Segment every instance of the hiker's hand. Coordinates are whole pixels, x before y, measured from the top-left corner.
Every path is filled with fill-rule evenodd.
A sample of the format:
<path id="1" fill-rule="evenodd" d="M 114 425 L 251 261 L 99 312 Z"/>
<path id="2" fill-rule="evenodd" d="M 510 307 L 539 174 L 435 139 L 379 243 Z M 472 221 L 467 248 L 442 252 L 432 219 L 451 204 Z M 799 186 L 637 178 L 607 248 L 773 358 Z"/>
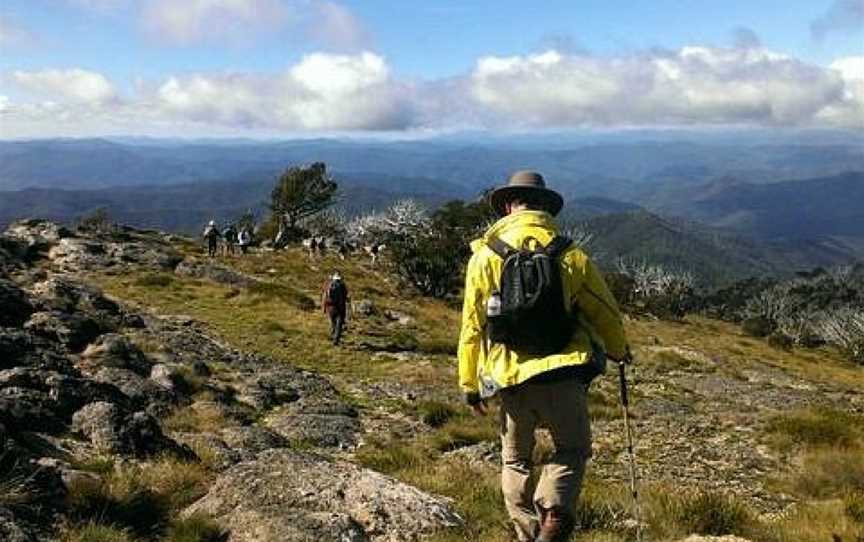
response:
<path id="1" fill-rule="evenodd" d="M 485 400 L 471 406 L 473 412 L 476 416 L 485 417 L 488 413 L 488 409 Z"/>
<path id="2" fill-rule="evenodd" d="M 466 401 L 471 408 L 475 415 L 481 416 L 485 416 L 488 411 L 485 402 L 477 392 L 473 392 L 471 393 L 466 393 L 465 398 Z"/>

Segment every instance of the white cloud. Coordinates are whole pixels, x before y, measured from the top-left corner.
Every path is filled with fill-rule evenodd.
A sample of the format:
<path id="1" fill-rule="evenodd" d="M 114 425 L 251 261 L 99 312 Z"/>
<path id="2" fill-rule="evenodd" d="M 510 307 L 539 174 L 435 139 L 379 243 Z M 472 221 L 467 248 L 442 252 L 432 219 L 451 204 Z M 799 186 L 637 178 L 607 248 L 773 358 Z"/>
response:
<path id="1" fill-rule="evenodd" d="M 82 104 L 103 104 L 115 100 L 117 96 L 115 89 L 105 76 L 99 73 L 77 68 L 71 69 L 48 69 L 37 71 L 15 71 L 11 73 L 10 79 L 17 86 L 33 94 L 54 99 Z"/>
<path id="2" fill-rule="evenodd" d="M 817 120 L 832 125 L 850 128 L 864 129 L 864 55 L 837 59 L 830 65 L 830 69 L 839 74 L 844 82 L 844 92 L 841 100 L 827 106 L 817 116 Z"/>
<path id="3" fill-rule="evenodd" d="M 694 46 L 676 50 L 607 57 L 549 51 L 534 55 L 480 58 L 470 74 L 431 81 L 405 81 L 394 75 L 385 58 L 369 52 L 353 54 L 314 53 L 278 73 L 188 73 L 135 84 L 135 91 L 122 96 L 104 75 L 79 68 L 12 72 L 0 76 L 0 93 L 13 99 L 0 99 L 0 137 L 115 134 L 200 135 L 330 133 L 352 131 L 410 131 L 497 128 L 513 129 L 532 128 L 667 126 L 763 126 L 840 127 L 864 130 L 864 56 L 843 58 L 826 67 L 807 64 L 792 57 L 758 48 L 717 48 Z"/>
<path id="4" fill-rule="evenodd" d="M 368 52 L 356 55 L 336 55 L 320 53 L 309 55 L 284 73 L 273 75 L 234 74 L 214 75 L 201 74 L 182 77 L 171 77 L 154 91 L 155 105 L 174 115 L 191 119 L 247 127 L 257 127 L 290 130 L 371 130 L 402 129 L 412 125 L 412 112 L 410 104 L 404 97 L 409 88 L 391 80 L 388 68 L 383 58 Z"/>
<path id="5" fill-rule="evenodd" d="M 808 124 L 824 108 L 841 100 L 845 90 L 844 80 L 834 71 L 806 64 L 791 57 L 759 48 L 717 48 L 694 46 L 671 52 L 654 52 L 614 57 L 567 55 L 552 51 L 537 55 L 481 58 L 471 74 L 473 98 L 481 105 L 499 114 L 505 121 L 525 126 L 561 126 L 681 124 L 730 124 L 789 125 Z"/>

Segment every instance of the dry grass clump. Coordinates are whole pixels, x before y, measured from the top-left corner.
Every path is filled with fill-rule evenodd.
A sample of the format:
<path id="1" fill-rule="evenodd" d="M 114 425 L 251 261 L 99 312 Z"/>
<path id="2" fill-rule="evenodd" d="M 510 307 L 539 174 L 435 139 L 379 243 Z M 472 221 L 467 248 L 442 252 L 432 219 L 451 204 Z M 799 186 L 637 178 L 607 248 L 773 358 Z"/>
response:
<path id="1" fill-rule="evenodd" d="M 172 431 L 197 433 L 210 432 L 216 432 L 220 429 L 237 424 L 225 416 L 224 412 L 219 403 L 214 401 L 199 401 L 188 406 L 179 407 L 162 420 L 162 426 L 167 430 Z"/>
<path id="2" fill-rule="evenodd" d="M 451 405 L 447 403 L 439 401 L 432 401 L 430 400 L 419 403 L 416 408 L 421 420 L 427 425 L 431 427 L 437 428 L 442 426 L 457 415 L 457 410 Z"/>
<path id="3" fill-rule="evenodd" d="M 100 523 L 91 522 L 79 526 L 69 527 L 64 530 L 60 538 L 61 542 L 135 542 L 135 538 L 128 530 L 109 525 L 100 524 Z"/>
<path id="4" fill-rule="evenodd" d="M 171 523 L 171 517 L 203 495 L 211 475 L 200 464 L 183 462 L 173 458 L 166 457 L 147 463 L 119 466 L 105 476 L 101 484 L 82 482 L 70 486 L 66 499 L 68 524 L 64 536 L 70 540 L 81 541 L 97 541 L 105 537 L 109 540 L 120 540 L 140 538 L 152 539 L 163 534 Z M 120 532 L 124 538 L 109 538 Z"/>
<path id="5" fill-rule="evenodd" d="M 835 498 L 852 493 L 864 493 L 864 449 L 858 448 L 845 448 L 823 449 L 825 448 L 804 453 L 802 469 L 790 476 L 789 484 L 795 493 L 808 497 L 820 499 L 829 498 Z"/>
<path id="6" fill-rule="evenodd" d="M 852 445 L 864 437 L 864 416 L 833 409 L 821 408 L 780 414 L 768 421 L 767 431 L 772 434 L 778 447 L 797 446 L 836 446 L 847 447 Z"/>

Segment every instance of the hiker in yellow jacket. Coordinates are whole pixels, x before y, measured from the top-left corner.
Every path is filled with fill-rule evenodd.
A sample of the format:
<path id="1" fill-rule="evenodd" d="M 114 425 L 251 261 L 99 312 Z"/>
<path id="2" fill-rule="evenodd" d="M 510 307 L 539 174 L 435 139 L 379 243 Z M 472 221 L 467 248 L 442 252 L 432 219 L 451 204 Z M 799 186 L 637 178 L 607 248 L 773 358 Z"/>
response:
<path id="1" fill-rule="evenodd" d="M 615 301 L 598 270 L 586 255 L 576 247 L 569 246 L 560 253 L 560 286 L 564 308 L 561 315 L 572 327 L 559 350 L 541 355 L 522 352 L 490 339 L 487 317 L 499 309 L 503 262 L 499 240 L 509 247 L 524 247 L 530 250 L 545 247 L 559 234 L 553 218 L 563 206 L 562 196 L 546 187 L 543 177 L 536 172 L 520 171 L 511 176 L 506 186 L 496 189 L 490 196 L 493 207 L 502 217 L 482 237 L 472 243 L 473 254 L 467 267 L 461 333 L 458 352 L 460 387 L 467 401 L 478 414 L 486 413 L 485 400 L 494 395 L 501 397 L 502 486 L 506 507 L 520 541 L 554 542 L 566 540 L 575 525 L 572 511 L 579 493 L 587 459 L 591 454 L 591 440 L 586 398 L 589 380 L 605 369 L 606 357 L 617 361 L 628 357 L 628 350 L 620 314 Z M 533 491 L 529 486 L 535 429 L 540 425 L 549 428 L 554 442 L 554 451 Z"/>

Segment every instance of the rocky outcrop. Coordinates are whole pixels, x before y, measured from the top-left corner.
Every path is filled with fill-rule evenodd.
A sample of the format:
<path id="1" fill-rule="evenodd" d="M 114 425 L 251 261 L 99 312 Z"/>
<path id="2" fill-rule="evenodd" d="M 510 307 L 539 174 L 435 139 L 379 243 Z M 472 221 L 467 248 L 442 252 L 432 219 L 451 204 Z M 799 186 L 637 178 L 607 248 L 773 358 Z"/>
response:
<path id="1" fill-rule="evenodd" d="M 462 520 L 453 510 L 449 501 L 428 494 L 376 472 L 343 462 L 332 462 L 316 456 L 287 449 L 265 451 L 253 461 L 242 462 L 224 472 L 215 482 L 208 493 L 183 513 L 187 515 L 206 513 L 231 529 L 229 542 L 257 542 L 263 540 L 301 541 L 322 540 L 369 541 L 402 541 L 414 540 L 438 530 L 459 525 Z"/>
<path id="2" fill-rule="evenodd" d="M 146 457 L 168 453 L 181 458 L 190 459 L 194 458 L 194 453 L 187 447 L 180 445 L 164 435 L 158 422 L 151 416 L 143 412 L 128 413 L 113 403 L 103 402 L 95 402 L 89 404 L 74 414 L 72 421 L 72 431 L 80 434 L 86 438 L 99 450 L 112 453 L 132 455 L 136 457 Z"/>
<path id="3" fill-rule="evenodd" d="M 0 326 L 5 326 L 12 327 L 19 326 L 25 322 L 33 312 L 33 308 L 28 298 L 23 290 L 15 284 L 8 280 L 0 277 L 0 307 L 2 307 L 2 311 L 0 311 Z"/>
<path id="4" fill-rule="evenodd" d="M 238 287 L 247 287 L 256 282 L 254 278 L 242 274 L 227 267 L 207 261 L 203 261 L 195 259 L 187 259 L 178 264 L 174 272 L 178 275 L 208 280 L 222 284 Z"/>
<path id="5" fill-rule="evenodd" d="M 157 317 L 141 309 L 131 310 L 81 279 L 83 270 L 110 274 L 136 265 L 146 269 L 175 269 L 176 273 L 239 287 L 255 286 L 256 280 L 222 266 L 195 260 L 183 262 L 162 234 L 122 228 L 101 232 L 72 231 L 44 221 L 22 221 L 0 236 L 0 486 L 4 491 L 14 479 L 25 497 L 20 506 L 0 508 L 0 540 L 42 541 L 56 539 L 51 526 L 64 523 L 66 487 L 100 483 L 97 475 L 80 470 L 77 461 L 86 461 L 92 453 L 109 455 L 120 464 L 169 455 L 188 461 L 199 461 L 219 476 L 212 490 L 187 512 L 211 512 L 224 521 L 233 540 L 410 540 L 460 522 L 446 501 L 366 469 L 316 456 L 311 450 L 332 452 L 356 447 L 361 426 L 358 413 L 326 378 L 256 354 L 238 351 L 209 334 L 206 326 L 187 317 Z"/>

